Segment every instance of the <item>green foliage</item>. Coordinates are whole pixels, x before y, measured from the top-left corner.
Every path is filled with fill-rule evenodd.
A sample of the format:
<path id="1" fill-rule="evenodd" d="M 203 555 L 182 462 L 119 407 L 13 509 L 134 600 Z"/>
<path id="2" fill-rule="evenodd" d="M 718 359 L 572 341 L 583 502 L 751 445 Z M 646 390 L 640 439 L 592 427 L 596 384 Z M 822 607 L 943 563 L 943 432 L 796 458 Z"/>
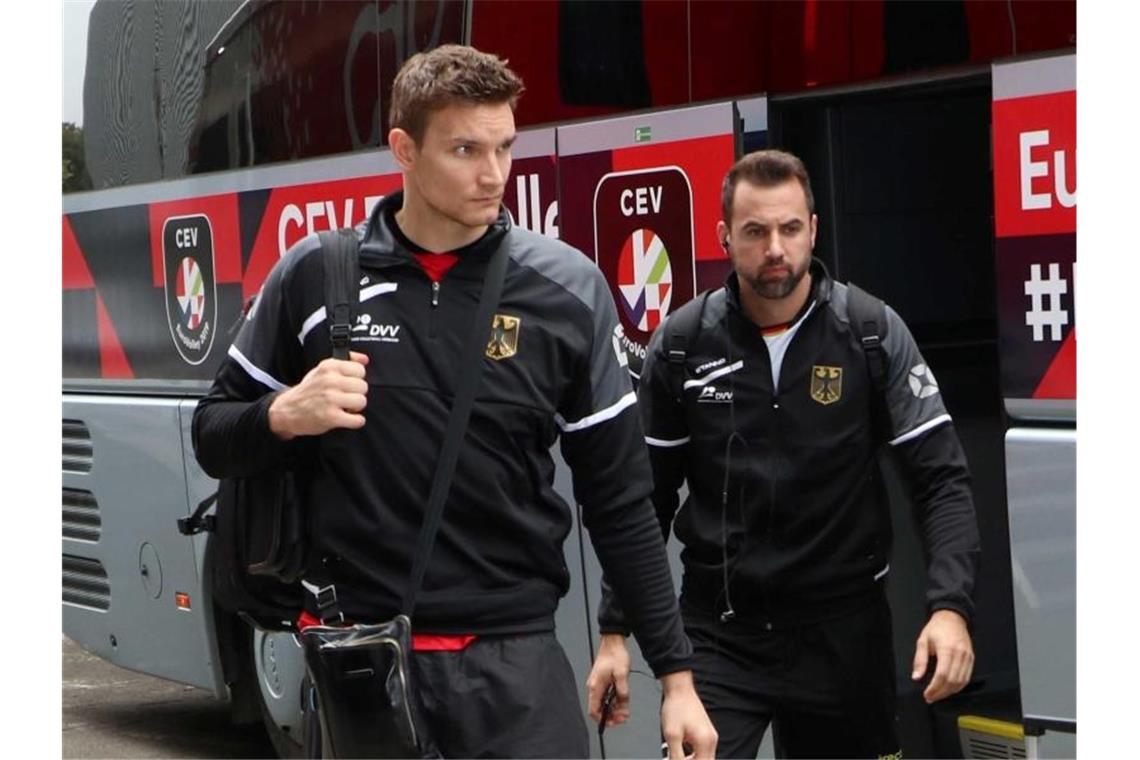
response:
<path id="1" fill-rule="evenodd" d="M 66 193 L 92 189 L 92 184 L 85 167 L 82 128 L 70 122 L 62 122 L 62 192 Z"/>

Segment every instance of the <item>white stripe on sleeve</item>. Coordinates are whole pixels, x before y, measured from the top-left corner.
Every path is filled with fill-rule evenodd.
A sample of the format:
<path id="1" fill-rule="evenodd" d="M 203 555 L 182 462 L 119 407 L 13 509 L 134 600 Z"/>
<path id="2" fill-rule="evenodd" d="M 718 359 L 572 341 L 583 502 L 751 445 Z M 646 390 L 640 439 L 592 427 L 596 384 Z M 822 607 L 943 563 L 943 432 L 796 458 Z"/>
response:
<path id="1" fill-rule="evenodd" d="M 743 368 L 743 360 L 739 360 L 733 364 L 726 367 L 723 367 L 698 380 L 689 380 L 684 382 L 683 389 L 687 389 L 695 387 L 703 387 L 713 380 L 723 376 L 737 371 Z"/>
<path id="2" fill-rule="evenodd" d="M 895 446 L 902 443 L 917 437 L 929 430 L 942 424 L 947 423 L 952 421 L 949 414 L 943 414 L 918 426 L 890 441 L 888 445 Z"/>
<path id="3" fill-rule="evenodd" d="M 398 283 L 392 282 L 383 282 L 367 287 L 360 291 L 360 302 L 364 302 L 378 295 L 397 291 Z"/>
<path id="4" fill-rule="evenodd" d="M 306 336 L 311 330 L 326 319 L 326 308 L 322 306 L 307 318 L 303 323 L 301 331 L 297 336 L 300 343 L 303 344 Z"/>
<path id="5" fill-rule="evenodd" d="M 649 445 L 661 448 L 669 448 L 681 446 L 689 443 L 691 438 L 687 436 L 681 439 L 671 440 L 661 439 L 645 436 L 645 440 Z"/>
<path id="6" fill-rule="evenodd" d="M 625 409 L 636 403 L 636 395 L 631 391 L 613 405 L 588 416 L 576 422 L 570 423 L 556 413 L 555 418 L 556 423 L 563 432 L 572 432 L 585 429 L 615 417 Z"/>
<path id="7" fill-rule="evenodd" d="M 306 318 L 298 335 L 298 340 L 302 344 L 310 331 L 327 318 L 326 306 L 322 306 Z M 385 282 L 370 286 L 360 291 L 359 300 L 362 303 L 376 296 L 397 291 L 398 283 Z"/>
<path id="8" fill-rule="evenodd" d="M 232 344 L 228 351 L 228 355 L 235 359 L 250 376 L 273 390 L 283 390 L 288 387 L 264 371 L 257 367 Z"/>

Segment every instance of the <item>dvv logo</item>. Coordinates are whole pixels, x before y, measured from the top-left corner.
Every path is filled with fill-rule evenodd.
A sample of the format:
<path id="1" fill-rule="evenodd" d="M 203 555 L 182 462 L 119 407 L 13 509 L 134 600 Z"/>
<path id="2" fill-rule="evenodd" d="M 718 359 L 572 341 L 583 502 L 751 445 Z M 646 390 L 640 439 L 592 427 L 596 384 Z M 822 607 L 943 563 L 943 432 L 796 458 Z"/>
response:
<path id="1" fill-rule="evenodd" d="M 731 403 L 733 400 L 733 389 L 723 390 L 711 385 L 705 385 L 702 389 L 697 398 L 697 403 Z"/>
<path id="2" fill-rule="evenodd" d="M 352 341 L 368 341 L 392 343 L 399 343 L 400 325 L 375 323 L 370 313 L 362 313 L 357 318 L 356 324 L 351 330 L 353 334 Z"/>
<path id="3" fill-rule="evenodd" d="M 168 323 L 175 346 L 183 360 L 192 365 L 202 364 L 208 354 L 214 338 L 217 306 L 212 229 L 208 218 L 204 215 L 167 218 L 162 234 L 165 290 Z"/>
<path id="4" fill-rule="evenodd" d="M 641 228 L 634 231 L 627 239 L 622 249 L 618 265 L 618 286 L 623 297 L 621 303 L 629 321 L 643 331 L 652 332 L 668 312 L 672 296 L 673 274 L 668 252 L 661 238 L 651 229 Z"/>

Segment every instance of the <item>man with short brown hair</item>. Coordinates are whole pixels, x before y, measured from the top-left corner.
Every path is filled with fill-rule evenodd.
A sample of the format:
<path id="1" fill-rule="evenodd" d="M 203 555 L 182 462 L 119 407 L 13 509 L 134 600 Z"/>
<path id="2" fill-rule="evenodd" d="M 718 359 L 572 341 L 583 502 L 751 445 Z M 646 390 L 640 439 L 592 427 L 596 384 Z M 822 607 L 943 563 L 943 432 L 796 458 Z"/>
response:
<path id="1" fill-rule="evenodd" d="M 965 457 L 931 371 L 901 317 L 874 297 L 831 279 L 822 262 L 812 256 L 818 225 L 807 172 L 799 158 L 772 149 L 746 155 L 729 170 L 723 185 L 723 216 L 716 231 L 734 267 L 724 287 L 693 300 L 670 315 L 654 332 L 643 367 L 638 395 L 655 479 L 654 501 L 664 536 L 673 528 L 684 546 L 681 609 L 693 646 L 698 691 L 719 734 L 718 757 L 754 758 L 770 723 L 779 757 L 895 757 L 900 751 L 895 715 L 895 681 L 891 618 L 883 588 L 890 566 L 891 524 L 875 453 L 888 445 L 909 479 L 928 558 L 928 621 L 916 639 L 911 677 L 922 679 L 932 658 L 938 661 L 923 696 L 930 703 L 960 691 L 970 679 L 974 657 L 969 633 L 979 541 Z M 605 593 L 598 619 L 604 637 L 589 680 L 592 707 L 611 680 L 618 688 L 620 722 L 628 695 L 629 658 L 624 642 L 625 621 L 612 593 Z M 678 512 L 678 489 L 687 480 L 690 495 Z"/>
<path id="2" fill-rule="evenodd" d="M 727 228 L 733 217 L 736 187 L 742 180 L 757 187 L 768 188 L 776 187 L 794 179 L 799 185 L 804 195 L 805 207 L 808 218 L 816 218 L 814 197 L 807 170 L 801 159 L 793 154 L 777 150 L 760 150 L 747 154 L 734 163 L 727 173 L 722 183 L 721 194 L 722 218 Z M 718 229 L 723 240 L 728 231 Z"/>
<path id="3" fill-rule="evenodd" d="M 470 48 L 449 45 L 411 57 L 394 82 L 389 145 L 404 174 L 404 190 L 385 197 L 360 229 L 360 301 L 349 361 L 332 360 L 324 310 L 321 245 L 316 235 L 297 243 L 271 272 L 252 312 L 194 416 L 194 442 L 202 467 L 214 477 L 253 475 L 282 461 L 293 439 L 316 441 L 316 471 L 310 488 L 311 556 L 332 579 L 345 616 L 358 623 L 389 619 L 398 612 L 455 388 L 462 343 L 470 330 L 489 259 L 500 250 L 509 256 L 495 321 L 502 328 L 480 360 L 482 378 L 414 616 L 414 659 L 427 724 L 444 757 L 586 757 L 590 749 L 574 675 L 554 633 L 554 612 L 570 581 L 561 547 L 571 528 L 571 508 L 554 492 L 551 447 L 559 439 L 599 559 L 624 596 L 642 649 L 663 686 L 662 723 L 674 759 L 688 742 L 700 759 L 713 758 L 717 738 L 693 688 L 688 640 L 683 631 L 664 548 L 649 499 L 653 481 L 624 358 L 613 346 L 617 316 L 603 276 L 578 250 L 515 226 L 501 204 L 516 134 L 512 107 L 523 85 L 500 59 Z"/>
<path id="4" fill-rule="evenodd" d="M 402 66 L 393 83 L 389 113 L 389 129 L 400 129 L 418 143 L 422 141 L 430 114 L 454 103 L 485 104 L 507 103 L 513 111 L 525 87 L 521 79 L 497 57 L 464 45 L 446 44 L 424 53 L 416 53 Z"/>

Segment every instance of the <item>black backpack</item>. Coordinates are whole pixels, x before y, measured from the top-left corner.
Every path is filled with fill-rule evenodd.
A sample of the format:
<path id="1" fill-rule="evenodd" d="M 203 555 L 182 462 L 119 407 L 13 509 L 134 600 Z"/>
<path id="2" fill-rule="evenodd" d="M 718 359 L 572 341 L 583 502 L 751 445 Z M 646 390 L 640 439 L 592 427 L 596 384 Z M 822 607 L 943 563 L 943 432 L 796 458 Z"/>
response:
<path id="1" fill-rule="evenodd" d="M 220 479 L 217 492 L 199 504 L 191 516 L 178 520 L 179 532 L 189 536 L 203 531 L 213 533 L 205 559 L 207 583 L 218 606 L 268 630 L 291 630 L 303 606 L 304 590 L 299 582 L 306 570 L 308 542 L 307 513 L 302 496 L 310 478 L 317 439 L 309 437 L 295 439 L 284 465 L 256 476 Z M 334 358 L 347 359 L 354 307 L 358 300 L 359 259 L 358 242 L 352 229 L 320 233 L 324 260 L 325 300 Z M 214 514 L 205 514 L 216 503 Z"/>
<path id="2" fill-rule="evenodd" d="M 876 435 L 882 440 L 891 429 L 886 398 L 888 361 L 881 342 L 885 333 L 886 319 L 884 302 L 852 283 L 848 283 L 848 317 L 853 333 L 860 341 L 864 350 L 873 391 L 872 417 L 876 426 Z M 680 309 L 666 321 L 664 341 L 671 379 L 670 384 L 677 404 L 683 403 L 683 386 L 685 378 L 685 363 L 688 352 L 695 343 L 700 331 L 700 324 L 707 300 L 713 291 L 709 290 L 696 297 L 700 305 Z"/>

